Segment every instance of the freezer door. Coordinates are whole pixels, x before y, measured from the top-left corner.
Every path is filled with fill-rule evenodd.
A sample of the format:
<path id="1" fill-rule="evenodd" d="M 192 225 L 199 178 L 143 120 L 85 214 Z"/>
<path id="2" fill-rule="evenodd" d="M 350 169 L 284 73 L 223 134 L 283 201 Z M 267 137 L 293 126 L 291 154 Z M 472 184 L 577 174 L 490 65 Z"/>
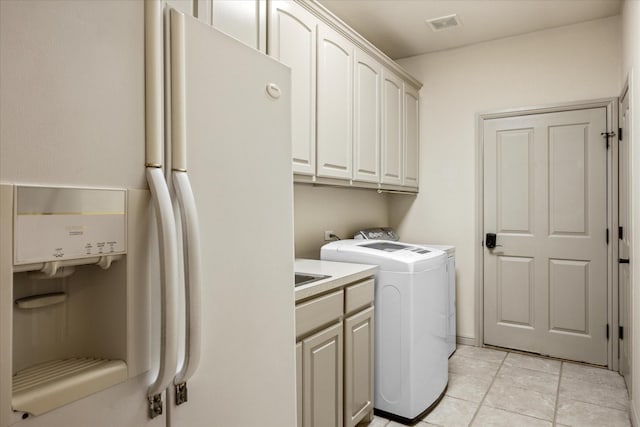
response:
<path id="1" fill-rule="evenodd" d="M 210 425 L 233 426 L 265 425 L 292 426 L 296 424 L 293 247 L 290 93 L 290 71 L 285 66 L 192 18 L 172 11 L 171 18 L 171 59 L 184 58 L 185 81 L 179 82 L 171 75 L 172 85 L 184 85 L 186 147 L 186 164 L 198 211 L 202 257 L 202 350 L 198 369 L 188 383 L 188 402 L 170 409 L 171 425 L 181 426 Z"/>

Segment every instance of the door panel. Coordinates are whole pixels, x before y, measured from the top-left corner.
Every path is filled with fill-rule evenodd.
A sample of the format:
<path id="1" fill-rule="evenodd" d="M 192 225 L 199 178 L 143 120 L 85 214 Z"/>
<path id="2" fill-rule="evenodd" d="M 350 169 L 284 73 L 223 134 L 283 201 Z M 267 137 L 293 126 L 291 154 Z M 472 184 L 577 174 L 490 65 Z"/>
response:
<path id="1" fill-rule="evenodd" d="M 353 177 L 354 181 L 379 182 L 380 176 L 379 154 L 380 150 L 380 109 L 381 99 L 380 94 L 382 66 L 372 58 L 361 51 L 356 49 L 355 54 L 354 97 L 354 168 Z"/>
<path id="2" fill-rule="evenodd" d="M 606 182 L 606 146 L 600 133 L 606 131 L 606 108 L 591 109 L 484 120 L 484 233 L 497 233 L 498 248 L 484 250 L 485 343 L 603 365 L 607 364 L 607 343 L 606 339 L 607 307 Z"/>
<path id="3" fill-rule="evenodd" d="M 336 325 L 325 329 L 310 337 L 303 340 L 303 397 L 303 426 L 308 427 L 336 426 L 343 427 L 343 352 L 342 347 L 343 339 L 342 322 Z"/>
<path id="4" fill-rule="evenodd" d="M 406 186 L 418 187 L 419 179 L 419 126 L 419 94 L 417 90 L 404 82 L 404 111 L 403 115 L 404 123 L 404 154 L 403 177 L 403 185 Z"/>
<path id="5" fill-rule="evenodd" d="M 497 294 L 499 303 L 497 308 L 499 322 L 504 325 L 509 324 L 531 328 L 533 325 L 533 303 L 534 299 L 533 290 L 533 259 L 521 257 L 508 257 L 502 256 L 498 258 L 498 292 Z"/>
<path id="6" fill-rule="evenodd" d="M 589 261 L 558 260 L 549 259 L 550 318 L 549 325 L 551 331 L 564 331 L 582 334 L 588 334 L 588 321 L 589 315 L 588 296 Z M 571 311 L 565 308 L 571 306 Z"/>
<path id="7" fill-rule="evenodd" d="M 328 27 L 320 26 L 318 30 L 318 76 L 317 101 L 318 105 L 317 122 L 317 176 L 348 179 L 352 179 L 352 117 L 353 95 L 352 89 L 353 75 L 353 46 L 347 39 Z"/>
<path id="8" fill-rule="evenodd" d="M 497 139 L 498 195 L 498 230 L 502 233 L 530 233 L 531 229 L 533 188 L 531 186 L 533 182 L 533 165 L 529 164 L 533 157 L 532 153 L 533 145 L 533 129 L 523 129 L 497 133 Z"/>
<path id="9" fill-rule="evenodd" d="M 550 210 L 549 215 L 551 235 L 586 234 L 588 230 L 588 210 L 586 204 L 588 190 L 586 177 L 590 174 L 589 165 L 586 161 L 588 148 L 585 146 L 588 140 L 585 136 L 587 124 L 579 124 L 570 126 L 555 126 L 549 128 L 549 190 Z"/>
<path id="10" fill-rule="evenodd" d="M 314 175 L 316 170 L 316 91 L 316 41 L 318 21 L 298 4 L 288 1 L 272 1 L 269 6 L 269 19 L 270 29 L 268 33 L 268 53 L 286 65 L 291 68 L 291 86 L 292 122 L 291 124 L 293 173 L 305 175 Z"/>
<path id="11" fill-rule="evenodd" d="M 382 110 L 382 153 L 381 157 L 382 167 L 382 183 L 398 185 L 402 185 L 402 165 L 403 161 L 402 138 L 402 93 L 403 81 L 391 73 L 383 69 Z"/>

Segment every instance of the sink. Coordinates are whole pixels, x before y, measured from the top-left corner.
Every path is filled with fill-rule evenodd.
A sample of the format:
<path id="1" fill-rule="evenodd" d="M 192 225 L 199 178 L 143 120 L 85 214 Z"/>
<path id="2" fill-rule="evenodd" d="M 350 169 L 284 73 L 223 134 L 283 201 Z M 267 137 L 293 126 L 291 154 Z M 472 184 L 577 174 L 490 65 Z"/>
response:
<path id="1" fill-rule="evenodd" d="M 295 287 L 304 285 L 308 284 L 331 277 L 332 276 L 326 275 L 319 275 L 307 273 L 301 273 L 295 272 L 295 281 L 294 285 Z"/>

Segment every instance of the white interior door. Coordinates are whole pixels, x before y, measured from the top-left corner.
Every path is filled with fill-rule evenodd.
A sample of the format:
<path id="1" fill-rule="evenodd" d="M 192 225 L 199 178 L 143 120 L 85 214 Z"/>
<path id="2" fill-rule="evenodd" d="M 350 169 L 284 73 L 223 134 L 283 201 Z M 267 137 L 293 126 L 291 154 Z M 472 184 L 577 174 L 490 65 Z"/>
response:
<path id="1" fill-rule="evenodd" d="M 484 233 L 496 233 L 498 248 L 484 248 L 484 338 L 486 344 L 523 350 L 602 365 L 607 364 L 607 286 L 606 145 L 601 133 L 606 131 L 606 111 L 605 107 L 580 110 L 484 120 Z"/>
<path id="2" fill-rule="evenodd" d="M 619 259 L 618 269 L 619 297 L 619 324 L 621 328 L 619 339 L 619 366 L 620 372 L 624 377 L 628 388 L 631 392 L 631 319 L 630 311 L 631 297 L 630 270 L 628 262 L 630 254 L 630 222 L 629 159 L 630 150 L 629 101 L 628 91 L 620 99 L 619 117 L 618 174 L 619 207 L 618 211 L 619 229 L 618 237 Z"/>

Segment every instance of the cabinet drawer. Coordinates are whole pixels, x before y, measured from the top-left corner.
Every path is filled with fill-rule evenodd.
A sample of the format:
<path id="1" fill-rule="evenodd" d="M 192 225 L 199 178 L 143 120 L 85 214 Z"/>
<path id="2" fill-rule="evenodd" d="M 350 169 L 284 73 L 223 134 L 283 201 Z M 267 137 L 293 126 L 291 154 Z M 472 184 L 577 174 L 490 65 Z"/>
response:
<path id="1" fill-rule="evenodd" d="M 374 301 L 374 279 L 372 278 L 353 285 L 346 288 L 345 301 L 345 312 L 349 313 L 369 305 Z"/>
<path id="2" fill-rule="evenodd" d="M 307 302 L 296 305 L 296 337 L 299 337 L 335 320 L 339 319 L 343 315 L 344 301 L 344 293 L 342 289 L 340 291 L 319 297 Z"/>

